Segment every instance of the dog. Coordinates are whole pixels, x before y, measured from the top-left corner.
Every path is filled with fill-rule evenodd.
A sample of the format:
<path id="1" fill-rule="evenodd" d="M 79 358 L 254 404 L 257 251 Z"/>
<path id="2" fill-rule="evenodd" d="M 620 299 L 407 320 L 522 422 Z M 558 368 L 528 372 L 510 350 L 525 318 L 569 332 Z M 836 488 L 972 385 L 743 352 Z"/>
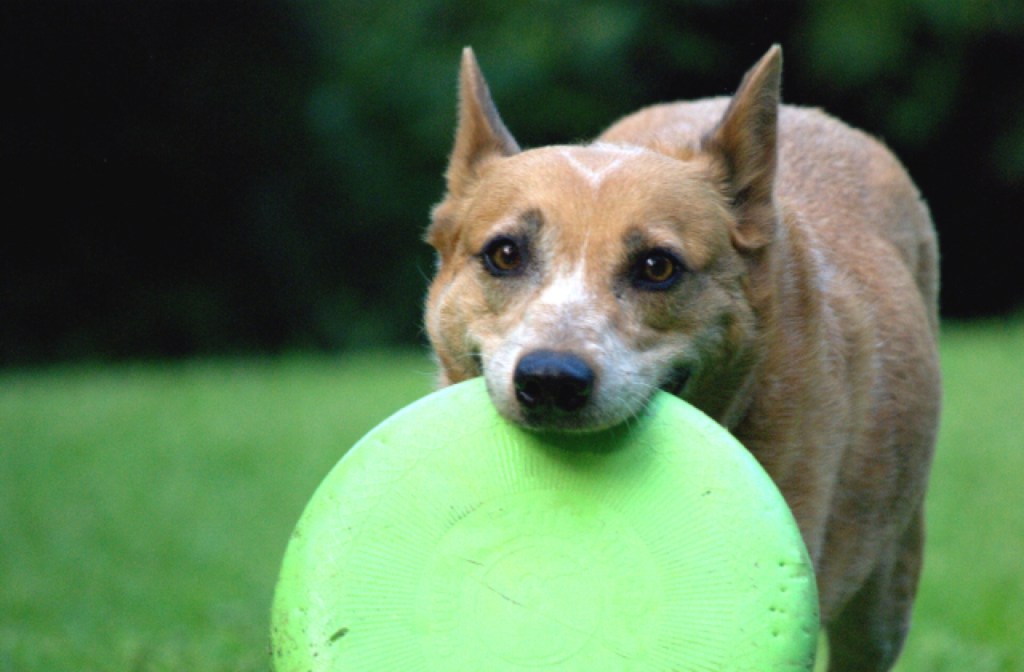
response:
<path id="1" fill-rule="evenodd" d="M 652 106 L 617 121 L 592 143 L 521 150 L 501 119 L 470 47 L 461 56 L 457 132 L 446 175 L 446 195 L 434 209 L 425 239 L 437 252 L 437 269 L 428 292 L 424 323 L 445 385 L 482 375 L 494 405 L 508 420 L 538 431 L 597 431 L 639 416 L 656 390 L 667 390 L 699 408 L 734 434 L 772 476 L 795 516 L 816 570 L 822 622 L 828 636 L 829 670 L 867 672 L 891 669 L 906 637 L 921 566 L 923 535 L 922 507 L 940 413 L 937 238 L 928 209 L 901 164 L 879 141 L 817 110 L 780 104 L 782 49 L 776 44 L 745 74 L 734 96 Z"/>

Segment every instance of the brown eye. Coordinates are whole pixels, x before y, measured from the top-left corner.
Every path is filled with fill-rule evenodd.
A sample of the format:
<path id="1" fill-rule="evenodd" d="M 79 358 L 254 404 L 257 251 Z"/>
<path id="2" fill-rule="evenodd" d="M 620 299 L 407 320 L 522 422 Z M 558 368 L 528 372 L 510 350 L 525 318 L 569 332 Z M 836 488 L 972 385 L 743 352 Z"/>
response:
<path id="1" fill-rule="evenodd" d="M 652 255 L 645 258 L 643 262 L 644 279 L 650 282 L 657 283 L 662 283 L 670 279 L 675 274 L 675 265 L 673 261 L 666 256 L 660 255 Z"/>
<path id="2" fill-rule="evenodd" d="M 647 290 L 663 290 L 668 289 L 676 283 L 684 269 L 683 263 L 673 254 L 664 250 L 652 250 L 639 257 L 633 270 L 633 282 L 636 287 Z"/>
<path id="3" fill-rule="evenodd" d="M 486 245 L 481 255 L 486 270 L 494 276 L 507 276 L 517 274 L 522 268 L 524 264 L 524 255 L 519 243 L 508 237 L 500 236 Z"/>

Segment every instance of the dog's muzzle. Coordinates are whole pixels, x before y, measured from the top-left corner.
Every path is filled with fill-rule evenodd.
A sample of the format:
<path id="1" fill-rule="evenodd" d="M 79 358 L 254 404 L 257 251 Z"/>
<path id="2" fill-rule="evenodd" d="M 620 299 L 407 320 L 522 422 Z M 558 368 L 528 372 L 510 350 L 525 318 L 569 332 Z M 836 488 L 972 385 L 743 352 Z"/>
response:
<path id="1" fill-rule="evenodd" d="M 526 354 L 519 360 L 514 373 L 514 383 L 516 398 L 525 414 L 532 419 L 543 422 L 573 415 L 585 407 L 590 399 L 595 384 L 595 373 L 589 364 L 575 354 L 546 350 L 538 350 Z"/>

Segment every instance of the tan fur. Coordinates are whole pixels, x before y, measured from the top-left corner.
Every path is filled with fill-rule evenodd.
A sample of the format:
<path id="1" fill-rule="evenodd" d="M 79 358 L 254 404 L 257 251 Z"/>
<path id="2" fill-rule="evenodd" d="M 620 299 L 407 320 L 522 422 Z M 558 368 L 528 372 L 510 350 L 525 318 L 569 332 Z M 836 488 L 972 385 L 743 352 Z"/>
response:
<path id="1" fill-rule="evenodd" d="M 734 97 L 649 107 L 616 123 L 592 145 L 520 149 L 502 123 L 470 49 L 463 54 L 458 135 L 447 175 L 449 192 L 435 211 L 427 239 L 438 250 L 439 266 L 428 297 L 425 323 L 446 384 L 484 374 L 495 406 L 511 420 L 545 429 L 590 430 L 612 425 L 638 414 L 656 389 L 670 385 L 675 371 L 689 374 L 679 394 L 729 428 L 769 471 L 794 512 L 817 570 L 823 621 L 830 632 L 830 670 L 890 670 L 903 643 L 920 568 L 923 497 L 938 423 L 940 390 L 937 350 L 937 248 L 930 216 L 902 166 L 882 144 L 818 111 L 779 105 L 781 50 L 775 46 L 748 72 Z M 539 349 L 571 352 L 594 371 L 593 390 L 583 409 L 538 421 L 520 407 L 513 378 L 524 354 Z M 686 270 L 672 287 L 654 292 L 630 280 L 636 257 L 656 248 L 677 252 Z M 528 250 L 514 276 L 497 277 L 486 269 L 480 252 L 497 236 L 510 236 Z"/>

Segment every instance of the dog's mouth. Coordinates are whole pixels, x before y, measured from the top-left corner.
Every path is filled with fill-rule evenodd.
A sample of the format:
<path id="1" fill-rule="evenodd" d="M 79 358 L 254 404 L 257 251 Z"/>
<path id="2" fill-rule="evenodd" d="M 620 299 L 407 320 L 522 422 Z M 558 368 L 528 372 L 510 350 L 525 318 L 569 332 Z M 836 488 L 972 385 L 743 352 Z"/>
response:
<path id="1" fill-rule="evenodd" d="M 674 369 L 668 379 L 661 385 L 661 389 L 675 396 L 681 396 L 692 375 L 692 371 L 689 367 L 679 366 Z"/>

